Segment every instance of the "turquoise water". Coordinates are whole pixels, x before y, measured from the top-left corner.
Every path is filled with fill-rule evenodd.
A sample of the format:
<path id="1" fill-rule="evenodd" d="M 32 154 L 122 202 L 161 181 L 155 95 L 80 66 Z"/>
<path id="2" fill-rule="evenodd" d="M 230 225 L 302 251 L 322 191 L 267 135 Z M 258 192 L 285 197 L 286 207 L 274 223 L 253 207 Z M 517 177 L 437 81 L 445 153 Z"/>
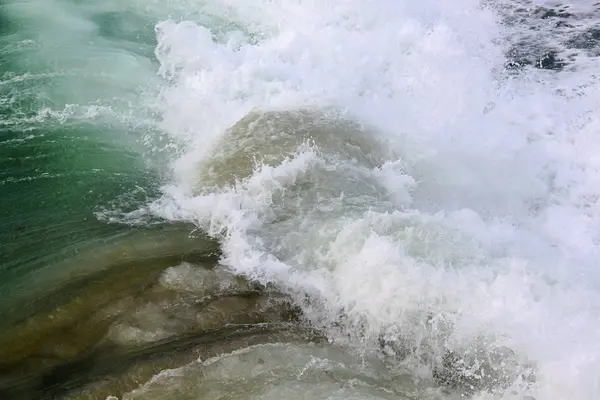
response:
<path id="1" fill-rule="evenodd" d="M 0 237 L 3 247 L 0 272 L 0 289 L 3 311 L 17 306 L 9 299 L 28 289 L 28 282 L 90 241 L 113 236 L 129 229 L 100 222 L 95 215 L 103 206 L 109 208 L 124 195 L 131 204 L 151 197 L 160 179 L 160 162 L 153 161 L 143 139 L 153 128 L 152 112 L 140 100 L 147 91 L 156 90 L 156 79 L 153 70 L 153 28 L 139 21 L 134 33 L 127 31 L 126 15 L 108 12 L 88 12 L 76 3 L 20 2 L 5 2 L 2 7 L 0 54 L 0 141 L 2 227 Z"/>
<path id="2" fill-rule="evenodd" d="M 600 96 L 598 70 L 600 9 L 593 1 L 567 5 L 518 1 L 313 1 L 179 0 L 175 1 L 9 0 L 0 2 L 0 399 L 164 399 L 260 398 L 265 399 L 555 399 L 592 400 L 600 397 L 600 362 L 599 185 L 598 144 Z"/>

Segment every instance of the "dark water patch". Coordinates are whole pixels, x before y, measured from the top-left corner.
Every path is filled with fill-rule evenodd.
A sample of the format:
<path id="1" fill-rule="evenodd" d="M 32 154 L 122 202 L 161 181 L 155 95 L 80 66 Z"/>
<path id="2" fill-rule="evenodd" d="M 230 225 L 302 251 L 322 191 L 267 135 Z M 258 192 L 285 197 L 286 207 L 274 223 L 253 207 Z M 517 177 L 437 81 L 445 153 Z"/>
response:
<path id="1" fill-rule="evenodd" d="M 154 30 L 155 22 L 146 20 L 140 16 L 130 12 L 109 11 L 92 13 L 89 19 L 97 25 L 99 36 L 112 41 L 119 46 L 149 59 L 154 59 L 153 55 L 156 44 L 156 38 Z"/>
<path id="2" fill-rule="evenodd" d="M 504 17 L 503 21 L 512 33 L 508 39 L 509 43 L 508 47 L 506 68 L 511 70 L 529 67 L 546 70 L 560 71 L 574 64 L 577 58 L 581 56 L 596 57 L 600 54 L 600 45 L 597 22 L 600 17 L 600 7 L 580 7 L 576 5 L 536 6 L 522 0 L 499 4 L 492 4 Z"/>
<path id="3" fill-rule="evenodd" d="M 559 18 L 574 18 L 575 14 L 568 12 L 569 6 L 558 6 L 555 8 L 550 8 L 540 7 L 535 9 L 533 13 L 537 17 L 542 19 Z"/>
<path id="4" fill-rule="evenodd" d="M 8 36 L 15 33 L 18 29 L 18 24 L 7 16 L 6 14 L 4 1 L 0 1 L 0 37 L 4 36 Z"/>
<path id="5" fill-rule="evenodd" d="M 565 43 L 568 48 L 585 50 L 589 54 L 593 56 L 600 56 L 600 25 L 590 28 L 583 32 L 573 36 Z"/>
<path id="6" fill-rule="evenodd" d="M 538 51 L 538 49 L 529 49 L 529 51 L 524 51 L 525 45 L 521 47 L 514 47 L 507 55 L 509 61 L 504 66 L 510 70 L 520 69 L 524 67 L 529 66 L 540 69 L 559 71 L 569 64 L 565 59 L 560 58 L 557 51 L 552 50 L 546 51 Z"/>

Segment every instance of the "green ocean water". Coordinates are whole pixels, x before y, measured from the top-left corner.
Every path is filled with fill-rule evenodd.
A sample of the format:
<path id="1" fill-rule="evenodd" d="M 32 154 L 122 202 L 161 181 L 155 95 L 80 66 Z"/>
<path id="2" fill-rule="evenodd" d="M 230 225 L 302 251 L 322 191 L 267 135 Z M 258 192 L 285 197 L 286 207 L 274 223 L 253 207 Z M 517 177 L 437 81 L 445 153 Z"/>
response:
<path id="1" fill-rule="evenodd" d="M 200 255 L 206 249 L 189 240 L 189 228 L 135 227 L 112 223 L 98 216 L 103 213 L 131 211 L 151 199 L 164 181 L 167 159 L 152 106 L 160 86 L 154 54 L 155 42 L 154 19 L 145 20 L 118 4 L 72 1 L 11 1 L 0 4 L 0 313 L 0 398 L 52 398 L 68 389 L 51 390 L 54 383 L 76 378 L 76 372 L 59 372 L 70 362 L 84 356 L 89 370 L 94 364 L 87 355 L 106 334 L 114 319 L 113 314 L 98 317 L 97 313 L 120 301 L 129 301 L 151 284 L 162 270 L 178 263 L 197 248 Z M 127 307 L 116 306 L 117 316 Z M 104 362 L 112 365 L 121 356 Z"/>
<path id="2" fill-rule="evenodd" d="M 3 311 L 13 314 L 11 299 L 14 295 L 23 296 L 37 275 L 54 273 L 52 267 L 92 241 L 105 240 L 129 229 L 97 220 L 97 211 L 127 202 L 134 207 L 137 199 L 145 200 L 159 183 L 160 164 L 149 157 L 150 153 L 143 141 L 153 130 L 152 114 L 146 105 L 141 103 L 142 93 L 156 89 L 153 58 L 152 27 L 143 23 L 132 27 L 114 12 L 93 12 L 74 2 L 72 9 L 67 2 L 5 2 L 0 9 L 0 207 L 0 242 L 3 248 L 0 257 L 0 293 Z"/>
<path id="3" fill-rule="evenodd" d="M 152 197 L 161 182 L 165 159 L 152 150 L 156 119 L 145 98 L 152 99 L 158 87 L 153 58 L 154 36 L 152 24 L 106 5 L 82 2 L 2 2 L 0 9 L 0 246 L 0 364 L 2 387 L 10 387 L 16 376 L 45 370 L 58 364 L 56 348 L 73 336 L 77 344 L 70 357 L 78 356 L 106 333 L 106 326 L 90 323 L 88 332 L 98 331 L 96 336 L 83 334 L 75 328 L 84 317 L 94 312 L 140 283 L 139 277 L 153 278 L 151 265 L 148 271 L 128 267 L 137 259 L 156 255 L 148 241 L 140 245 L 140 237 L 153 237 L 151 230 L 108 223 L 98 218 L 98 213 L 108 210 L 128 211 Z M 123 271 L 125 284 L 119 288 L 101 274 L 116 267 Z M 64 317 L 51 317 L 61 307 L 68 307 Z M 77 308 L 68 306 L 77 298 Z"/>

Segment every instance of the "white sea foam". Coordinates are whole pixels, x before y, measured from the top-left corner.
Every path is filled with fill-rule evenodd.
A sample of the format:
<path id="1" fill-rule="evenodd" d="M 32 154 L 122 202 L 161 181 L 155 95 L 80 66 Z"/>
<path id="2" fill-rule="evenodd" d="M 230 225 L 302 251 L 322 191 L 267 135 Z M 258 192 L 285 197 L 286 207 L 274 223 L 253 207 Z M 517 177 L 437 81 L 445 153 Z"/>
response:
<path id="1" fill-rule="evenodd" d="M 497 15 L 475 1 L 374 2 L 369 0 L 240 2 L 212 2 L 212 7 L 246 28 L 216 40 L 210 27 L 188 22 L 165 21 L 157 26 L 161 72 L 169 81 L 159 101 L 166 132 L 187 144 L 188 152 L 174 163 L 174 181 L 164 189 L 165 196 L 148 207 L 154 213 L 167 218 L 192 221 L 223 240 L 224 262 L 233 270 L 261 280 L 274 282 L 298 299 L 308 316 L 338 341 L 349 336 L 351 345 L 375 343 L 380 339 L 418 349 L 407 366 L 416 373 L 446 351 L 467 351 L 475 346 L 512 348 L 521 366 L 534 364 L 537 382 L 513 389 L 540 399 L 594 399 L 600 397 L 600 291 L 598 261 L 600 175 L 597 162 L 600 97 L 597 78 L 590 75 L 598 60 L 580 59 L 574 70 L 557 73 L 526 70 L 518 75 L 503 73 L 504 32 Z M 345 117 L 373 126 L 372 135 L 386 138 L 395 157 L 381 159 L 378 167 L 359 164 L 337 152 L 310 143 L 286 154 L 281 164 L 260 164 L 262 150 L 256 151 L 257 165 L 252 175 L 207 194 L 202 189 L 198 171 L 202 163 L 218 155 L 225 131 L 252 110 L 296 110 L 335 108 Z M 301 302 L 307 293 L 310 303 Z"/>

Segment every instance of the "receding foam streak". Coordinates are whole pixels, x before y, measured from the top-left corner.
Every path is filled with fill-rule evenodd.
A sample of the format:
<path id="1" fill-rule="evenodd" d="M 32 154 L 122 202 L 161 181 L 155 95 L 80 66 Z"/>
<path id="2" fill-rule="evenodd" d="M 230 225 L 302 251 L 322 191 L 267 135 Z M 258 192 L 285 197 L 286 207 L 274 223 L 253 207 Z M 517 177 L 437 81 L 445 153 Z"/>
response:
<path id="1" fill-rule="evenodd" d="M 251 38 L 233 30 L 227 40 L 215 40 L 209 27 L 168 21 L 158 25 L 160 71 L 171 81 L 160 98 L 165 131 L 188 144 L 188 152 L 174 163 L 175 178 L 161 199 L 148 207 L 154 213 L 169 219 L 191 221 L 223 241 L 224 261 L 233 271 L 276 284 L 295 297 L 313 323 L 326 331 L 333 340 L 369 348 L 382 343 L 416 375 L 431 376 L 444 353 L 478 354 L 475 349 L 510 348 L 516 357 L 506 386 L 482 388 L 509 398 L 511 391 L 551 399 L 592 399 L 600 396 L 599 380 L 591 373 L 599 369 L 600 281 L 597 270 L 599 198 L 596 153 L 598 83 L 580 78 L 594 63 L 581 62 L 580 71 L 551 75 L 526 71 L 518 77 L 502 75 L 502 32 L 492 11 L 470 1 L 450 5 L 436 1 L 413 3 L 354 1 L 342 2 L 270 2 L 266 4 L 229 3 L 236 13 L 249 21 L 247 30 L 264 33 Z M 286 125 L 285 116 L 333 108 L 342 116 L 325 118 L 323 131 L 337 137 L 340 120 L 350 121 L 342 131 L 360 133 L 362 142 L 320 141 L 314 122 L 298 119 Z M 244 149 L 232 151 L 230 135 L 238 129 L 245 141 Z M 527 381 L 522 371 L 533 365 L 537 382 Z M 264 116 L 263 122 L 246 124 L 252 110 Z M 372 152 L 381 142 L 388 152 Z M 293 142 L 279 140 L 289 134 Z"/>

